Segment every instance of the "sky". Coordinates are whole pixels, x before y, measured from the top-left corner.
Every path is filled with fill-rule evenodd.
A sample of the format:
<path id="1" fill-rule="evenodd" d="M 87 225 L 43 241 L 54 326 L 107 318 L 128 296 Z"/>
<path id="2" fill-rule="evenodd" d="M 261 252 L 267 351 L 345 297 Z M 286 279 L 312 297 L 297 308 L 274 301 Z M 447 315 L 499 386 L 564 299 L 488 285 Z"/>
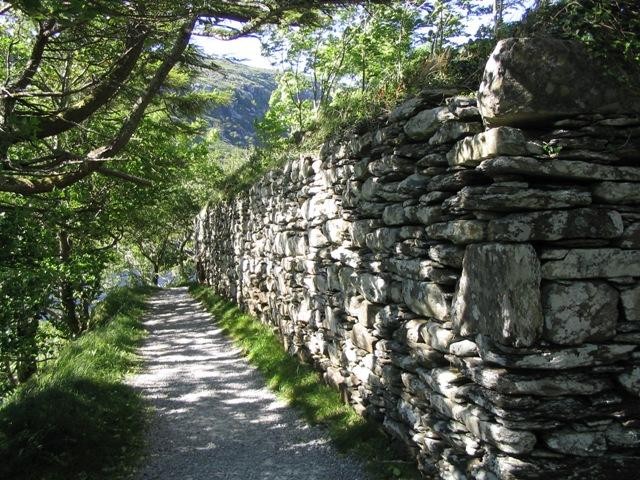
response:
<path id="1" fill-rule="evenodd" d="M 274 69 L 276 64 L 262 54 L 261 41 L 255 37 L 246 37 L 234 40 L 222 40 L 209 37 L 199 36 L 194 36 L 191 41 L 202 48 L 207 55 L 229 57 L 237 60 L 241 63 L 252 67 Z M 514 9 L 505 16 L 505 20 L 510 21 L 519 19 L 522 15 L 525 9 L 533 4 L 534 0 L 523 0 L 521 8 Z M 490 16 L 482 20 L 476 19 L 468 25 L 467 30 L 468 34 L 475 34 L 480 24 L 486 22 L 491 22 Z M 492 0 L 486 0 L 485 3 L 492 4 Z"/>
<path id="2" fill-rule="evenodd" d="M 254 37 L 246 37 L 235 40 L 221 40 L 208 37 L 196 36 L 192 40 L 193 43 L 203 48 L 204 52 L 208 55 L 237 58 L 241 63 L 254 67 L 261 68 L 274 68 L 269 59 L 262 55 L 260 41 Z"/>

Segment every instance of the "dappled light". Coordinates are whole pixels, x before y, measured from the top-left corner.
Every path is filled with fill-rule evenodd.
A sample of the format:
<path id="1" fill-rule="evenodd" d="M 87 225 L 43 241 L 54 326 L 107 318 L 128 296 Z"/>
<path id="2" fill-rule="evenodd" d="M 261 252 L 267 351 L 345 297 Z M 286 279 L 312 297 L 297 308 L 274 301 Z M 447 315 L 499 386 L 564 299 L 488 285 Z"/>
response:
<path id="1" fill-rule="evenodd" d="M 148 458 L 139 475 L 139 479 L 170 478 L 171 471 L 186 479 L 285 479 L 302 478 L 322 480 L 327 478 L 353 480 L 366 478 L 358 465 L 352 460 L 338 456 L 322 429 L 306 425 L 291 408 L 267 389 L 263 378 L 254 368 L 249 366 L 239 350 L 233 346 L 208 313 L 182 289 L 170 289 L 151 299 L 145 324 L 150 333 L 141 350 L 146 370 L 131 381 L 150 402 L 154 409 L 149 435 L 150 441 Z"/>

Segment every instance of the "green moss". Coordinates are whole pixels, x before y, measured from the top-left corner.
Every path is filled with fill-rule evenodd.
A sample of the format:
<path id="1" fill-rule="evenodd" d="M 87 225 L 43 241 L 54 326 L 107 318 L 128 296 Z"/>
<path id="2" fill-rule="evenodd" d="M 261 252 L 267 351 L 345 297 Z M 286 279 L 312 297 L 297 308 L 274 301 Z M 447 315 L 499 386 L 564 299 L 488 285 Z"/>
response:
<path id="1" fill-rule="evenodd" d="M 0 407 L 0 478 L 27 480 L 99 480 L 128 478 L 141 453 L 147 410 L 139 394 L 123 383 L 125 376 L 135 370 L 139 362 L 136 349 L 144 335 L 140 322 L 144 307 L 144 299 L 149 290 L 121 289 L 112 294 L 100 308 L 105 310 L 98 317 L 100 326 L 65 346 L 57 359 L 44 367 L 40 373 L 18 389 Z"/>
<path id="2" fill-rule="evenodd" d="M 319 374 L 309 366 L 288 355 L 269 326 L 242 312 L 232 303 L 215 294 L 211 289 L 201 286 L 192 286 L 190 290 L 194 297 L 201 301 L 214 316 L 221 327 L 245 353 L 251 363 L 257 367 L 272 390 L 299 410 L 310 423 L 324 425 L 338 450 L 345 452 L 351 452 L 364 460 L 373 479 L 416 479 L 420 478 L 413 461 L 404 459 L 396 449 L 397 445 L 376 423 L 366 420 L 355 412 L 353 408 L 343 402 L 338 392 L 323 383 Z"/>

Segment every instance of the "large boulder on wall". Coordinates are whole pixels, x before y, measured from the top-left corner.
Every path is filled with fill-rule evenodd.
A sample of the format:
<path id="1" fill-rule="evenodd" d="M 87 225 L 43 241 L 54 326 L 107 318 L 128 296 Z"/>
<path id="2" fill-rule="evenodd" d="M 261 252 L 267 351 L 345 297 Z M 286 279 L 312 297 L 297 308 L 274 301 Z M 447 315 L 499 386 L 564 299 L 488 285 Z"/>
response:
<path id="1" fill-rule="evenodd" d="M 526 126 L 539 124 L 549 120 L 582 114 L 609 113 L 623 114 L 640 112 L 640 95 L 629 86 L 604 70 L 599 63 L 592 59 L 583 45 L 579 42 L 550 38 L 510 38 L 499 41 L 487 62 L 478 94 L 478 107 L 486 124 L 490 126 Z"/>

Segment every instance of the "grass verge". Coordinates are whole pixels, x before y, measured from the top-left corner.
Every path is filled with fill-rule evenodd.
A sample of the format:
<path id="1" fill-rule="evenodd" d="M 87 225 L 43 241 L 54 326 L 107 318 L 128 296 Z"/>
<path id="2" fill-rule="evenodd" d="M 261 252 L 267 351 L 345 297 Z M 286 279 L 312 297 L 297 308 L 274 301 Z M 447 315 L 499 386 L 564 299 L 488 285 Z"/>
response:
<path id="1" fill-rule="evenodd" d="M 400 460 L 396 444 L 382 430 L 379 425 L 365 419 L 356 413 L 353 408 L 342 401 L 338 392 L 324 384 L 318 372 L 287 354 L 277 337 L 270 328 L 251 316 L 242 312 L 232 303 L 217 295 L 208 287 L 191 285 L 190 291 L 216 318 L 218 323 L 245 353 L 249 360 L 264 376 L 269 387 L 290 404 L 298 409 L 310 423 L 324 425 L 339 451 L 353 453 L 363 459 L 373 479 L 402 479 L 411 480 L 421 478 L 413 462 Z"/>
<path id="2" fill-rule="evenodd" d="M 44 366 L 40 373 L 23 385 L 0 405 L 0 478 L 7 480 L 112 480 L 128 478 L 142 450 L 147 410 L 141 397 L 130 387 L 122 383 L 125 376 L 135 370 L 139 362 L 135 351 L 144 334 L 140 321 L 144 308 L 144 301 L 150 289 L 116 289 L 101 305 L 96 317 L 96 328 L 63 347 L 57 359 Z"/>

